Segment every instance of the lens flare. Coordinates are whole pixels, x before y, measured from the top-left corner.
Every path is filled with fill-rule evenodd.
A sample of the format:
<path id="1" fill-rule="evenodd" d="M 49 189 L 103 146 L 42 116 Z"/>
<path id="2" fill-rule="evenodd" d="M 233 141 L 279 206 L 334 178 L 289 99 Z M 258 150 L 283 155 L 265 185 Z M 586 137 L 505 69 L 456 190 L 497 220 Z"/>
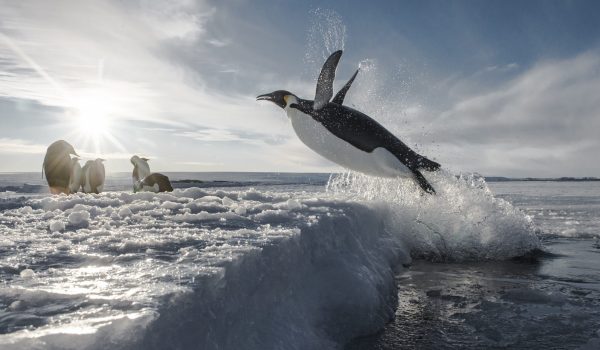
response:
<path id="1" fill-rule="evenodd" d="M 104 96 L 99 95 L 80 97 L 75 103 L 76 104 L 74 114 L 76 127 L 79 135 L 86 138 L 99 138 L 108 133 L 110 133 L 111 116 L 110 103 L 111 101 Z"/>
<path id="2" fill-rule="evenodd" d="M 69 113 L 67 115 L 67 122 L 70 126 L 72 130 L 71 134 L 76 143 L 80 144 L 82 148 L 88 150 L 94 154 L 94 156 L 102 157 L 107 148 L 116 148 L 122 151 L 124 148 L 116 138 L 115 122 L 123 108 L 118 95 L 106 87 L 99 87 L 94 89 L 90 89 L 71 96 Z"/>

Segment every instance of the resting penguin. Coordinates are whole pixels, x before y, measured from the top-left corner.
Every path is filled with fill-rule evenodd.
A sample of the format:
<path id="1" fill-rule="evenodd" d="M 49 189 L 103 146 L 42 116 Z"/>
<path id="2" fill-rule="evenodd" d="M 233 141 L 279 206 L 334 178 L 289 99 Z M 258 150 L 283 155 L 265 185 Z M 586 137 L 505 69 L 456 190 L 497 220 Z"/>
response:
<path id="1" fill-rule="evenodd" d="M 168 177 L 159 173 L 151 173 L 147 158 L 143 158 L 133 155 L 130 160 L 134 167 L 132 174 L 133 186 L 134 193 L 139 191 L 162 192 L 169 192 L 174 191 Z"/>
<path id="2" fill-rule="evenodd" d="M 69 194 L 70 192 L 69 188 L 72 165 L 70 155 L 78 156 L 72 145 L 63 140 L 58 140 L 50 145 L 47 149 L 43 164 L 43 170 L 52 194 L 58 194 L 62 193 Z"/>
<path id="3" fill-rule="evenodd" d="M 74 156 L 71 160 L 71 165 L 70 182 L 69 186 L 70 190 L 70 193 L 77 193 L 80 189 L 82 185 L 82 169 L 79 163 L 79 158 Z"/>
<path id="4" fill-rule="evenodd" d="M 168 177 L 162 174 L 158 173 L 151 173 L 150 175 L 144 178 L 136 184 L 134 186 L 134 192 L 144 191 L 157 192 L 172 192 L 173 188 Z"/>
<path id="5" fill-rule="evenodd" d="M 413 177 L 424 191 L 432 194 L 436 192 L 422 174 L 421 170 L 434 171 L 440 168 L 439 164 L 416 153 L 379 123 L 367 115 L 342 104 L 346 94 L 357 74 L 358 70 L 330 102 L 333 92 L 333 83 L 337 65 L 342 54 L 341 50 L 335 52 L 328 58 L 323 66 L 318 79 L 314 101 L 301 99 L 292 93 L 284 90 L 280 90 L 258 96 L 256 100 L 266 100 L 274 103 L 285 110 L 297 135 L 304 144 L 325 158 L 351 170 L 382 177 Z"/>
<path id="6" fill-rule="evenodd" d="M 103 163 L 104 159 L 98 158 L 95 160 L 88 160 L 82 169 L 83 177 L 82 184 L 84 193 L 95 193 L 97 194 L 102 193 L 105 179 L 105 169 Z"/>

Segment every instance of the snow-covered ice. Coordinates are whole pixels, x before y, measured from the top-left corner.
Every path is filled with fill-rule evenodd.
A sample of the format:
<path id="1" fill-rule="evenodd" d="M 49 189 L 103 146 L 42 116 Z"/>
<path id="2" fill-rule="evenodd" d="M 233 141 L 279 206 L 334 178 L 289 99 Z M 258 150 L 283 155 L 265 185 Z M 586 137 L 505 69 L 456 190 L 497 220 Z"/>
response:
<path id="1" fill-rule="evenodd" d="M 418 256 L 440 261 L 463 261 L 505 259 L 522 255 L 541 247 L 530 218 L 504 200 L 495 198 L 484 184 L 473 178 L 459 178 L 446 174 L 431 177 L 439 196 L 422 195 L 411 181 L 377 179 L 351 174 L 331 178 L 327 191 L 314 192 L 244 188 L 227 190 L 191 188 L 175 190 L 172 194 L 110 192 L 99 195 L 41 196 L 8 199 L 19 205 L 1 211 L 0 275 L 3 281 L 0 296 L 0 344 L 3 349 L 39 348 L 84 349 L 104 348 L 110 342 L 119 348 L 148 349 L 176 348 L 263 349 L 285 344 L 288 349 L 335 348 L 357 336 L 375 333 L 393 317 L 397 302 L 395 274 Z"/>

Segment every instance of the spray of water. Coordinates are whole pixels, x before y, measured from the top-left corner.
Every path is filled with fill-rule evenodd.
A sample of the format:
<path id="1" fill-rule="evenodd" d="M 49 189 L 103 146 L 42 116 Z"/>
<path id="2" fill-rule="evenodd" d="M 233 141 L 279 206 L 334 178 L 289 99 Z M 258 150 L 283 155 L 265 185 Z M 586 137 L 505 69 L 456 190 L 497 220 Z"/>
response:
<path id="1" fill-rule="evenodd" d="M 401 133 L 408 144 L 414 146 L 408 136 L 422 134 L 422 117 L 416 112 L 419 108 L 411 89 L 414 83 L 414 74 L 410 70 L 402 57 L 397 58 L 400 62 L 398 67 L 383 67 L 379 62 L 378 57 L 366 57 L 357 61 L 349 61 L 345 54 L 346 59 L 342 58 L 344 66 L 353 65 L 361 70 L 345 101 L 346 105 L 357 109 L 373 117 L 395 133 Z M 306 48 L 304 58 L 304 75 L 310 79 L 316 79 L 324 60 L 334 51 L 345 48 L 348 30 L 341 16 L 335 10 L 318 8 L 310 11 L 309 15 L 310 20 L 307 32 Z M 354 70 L 338 69 L 336 87 L 339 88 L 352 74 Z M 408 119 L 414 119 L 416 123 L 410 123 Z"/>
<path id="2" fill-rule="evenodd" d="M 387 212 L 386 229 L 410 249 L 413 256 L 424 257 L 434 260 L 469 260 L 504 259 L 524 254 L 540 246 L 531 219 L 507 202 L 494 197 L 482 177 L 475 175 L 457 176 L 445 171 L 425 175 L 437 191 L 436 195 L 424 194 L 412 179 L 395 179 L 374 177 L 352 172 L 332 176 L 327 186 L 328 193 L 337 198 L 360 201 Z M 376 59 L 367 58 L 359 62 L 360 75 L 350 94 L 350 104 L 381 122 L 404 141 L 412 146 L 402 119 L 412 84 L 410 73 L 405 72 L 401 75 L 406 79 L 399 83 L 400 94 L 393 94 L 385 86 L 387 79 L 379 67 Z M 311 12 L 311 24 L 308 31 L 307 49 L 305 57 L 306 65 L 312 72 L 318 71 L 324 59 L 333 51 L 344 48 L 346 28 L 340 15 L 334 11 L 319 8 Z"/>
<path id="3" fill-rule="evenodd" d="M 338 50 L 344 50 L 346 38 L 346 26 L 343 21 L 341 16 L 333 10 L 320 8 L 317 8 L 310 11 L 310 23 L 307 34 L 307 45 L 304 58 L 305 65 L 309 70 L 311 76 L 313 76 L 315 71 L 319 71 L 324 60 L 332 53 Z"/>
<path id="4" fill-rule="evenodd" d="M 327 192 L 336 197 L 370 203 L 375 203 L 387 210 L 386 229 L 409 248 L 414 257 L 425 258 L 436 261 L 456 261 L 498 259 L 505 259 L 523 255 L 540 247 L 535 228 L 530 217 L 503 199 L 495 198 L 482 177 L 473 174 L 457 176 L 444 171 L 427 174 L 427 178 L 437 191 L 437 195 L 428 195 L 420 191 L 412 179 L 401 179 L 379 178 L 352 172 L 331 176 L 327 186 Z"/>

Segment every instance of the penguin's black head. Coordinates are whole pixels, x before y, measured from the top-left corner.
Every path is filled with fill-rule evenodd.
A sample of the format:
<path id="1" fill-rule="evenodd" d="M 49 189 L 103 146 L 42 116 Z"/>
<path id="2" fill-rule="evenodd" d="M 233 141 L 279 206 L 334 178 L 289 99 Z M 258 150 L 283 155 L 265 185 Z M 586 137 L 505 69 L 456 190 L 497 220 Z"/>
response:
<path id="1" fill-rule="evenodd" d="M 279 107 L 284 108 L 287 106 L 287 96 L 295 96 L 295 95 L 285 90 L 278 90 L 271 93 L 257 96 L 256 100 L 267 100 L 272 102 L 279 106 Z"/>

